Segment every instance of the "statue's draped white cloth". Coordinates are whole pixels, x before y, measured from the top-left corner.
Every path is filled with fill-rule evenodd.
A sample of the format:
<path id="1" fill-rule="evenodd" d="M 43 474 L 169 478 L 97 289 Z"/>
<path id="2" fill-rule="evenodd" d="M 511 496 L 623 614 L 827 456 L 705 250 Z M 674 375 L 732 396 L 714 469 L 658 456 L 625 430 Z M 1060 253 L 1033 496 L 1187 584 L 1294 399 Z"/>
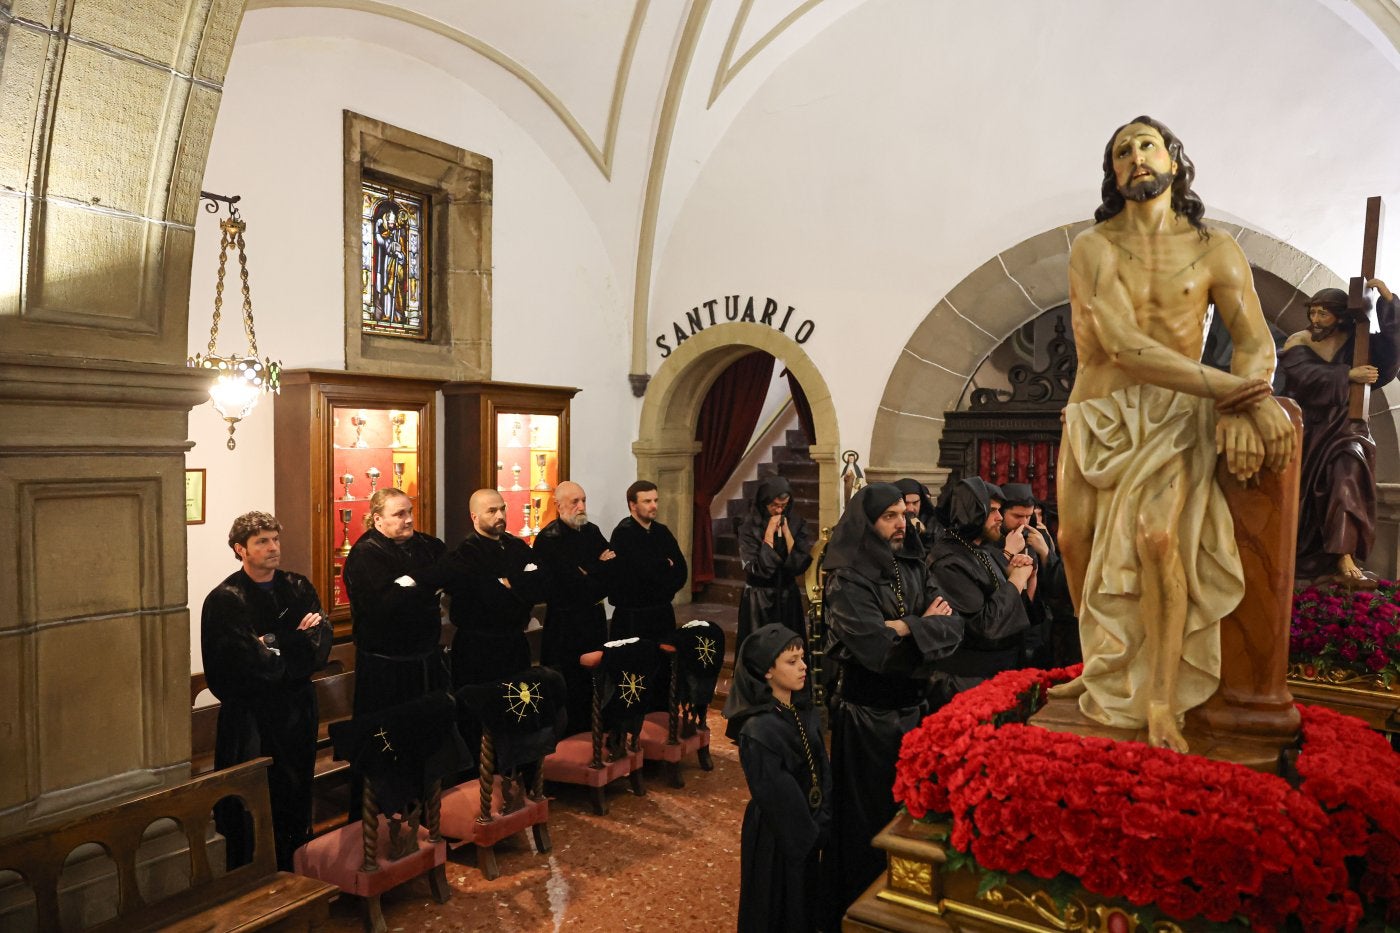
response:
<path id="1" fill-rule="evenodd" d="M 1080 708 L 1088 718 L 1114 727 L 1139 728 L 1145 726 L 1150 668 L 1141 613 L 1142 563 L 1138 539 L 1139 517 L 1147 510 L 1168 508 L 1153 497 L 1169 473 L 1178 468 L 1185 490 L 1183 514 L 1172 524 L 1185 577 L 1187 612 L 1172 709 L 1179 715 L 1207 700 L 1216 691 L 1220 674 L 1220 620 L 1238 605 L 1244 593 L 1244 576 L 1225 496 L 1215 480 L 1215 413 L 1209 400 L 1148 385 L 1119 389 L 1107 397 L 1069 404 L 1065 410 L 1065 445 L 1093 494 L 1086 503 L 1061 503 L 1061 508 L 1092 509 L 1093 542 L 1080 603 L 1079 626 L 1085 663 Z"/>

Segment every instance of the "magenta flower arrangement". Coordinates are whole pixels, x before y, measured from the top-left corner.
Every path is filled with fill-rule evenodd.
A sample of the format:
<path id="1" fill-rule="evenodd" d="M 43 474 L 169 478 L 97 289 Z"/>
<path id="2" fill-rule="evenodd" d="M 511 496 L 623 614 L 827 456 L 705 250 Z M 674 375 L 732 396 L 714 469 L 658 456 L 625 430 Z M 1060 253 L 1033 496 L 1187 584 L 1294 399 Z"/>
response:
<path id="1" fill-rule="evenodd" d="M 1400 683 L 1400 581 L 1382 581 L 1377 589 L 1352 591 L 1336 585 L 1304 587 L 1295 593 L 1290 630 L 1290 675 L 1309 680 L 1321 680 L 1339 683 L 1363 679 L 1383 689 L 1390 689 Z"/>

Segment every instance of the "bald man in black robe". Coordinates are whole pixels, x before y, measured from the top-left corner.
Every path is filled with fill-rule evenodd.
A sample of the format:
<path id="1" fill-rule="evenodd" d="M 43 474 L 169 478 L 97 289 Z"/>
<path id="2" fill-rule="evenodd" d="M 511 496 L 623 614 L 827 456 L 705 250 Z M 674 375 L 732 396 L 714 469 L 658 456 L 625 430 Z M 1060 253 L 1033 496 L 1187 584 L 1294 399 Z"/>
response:
<path id="1" fill-rule="evenodd" d="M 498 680 L 531 666 L 531 653 L 525 633 L 533 606 L 545 597 L 544 575 L 535 564 L 535 555 L 526 543 L 506 531 L 506 503 L 495 489 L 480 489 L 472 494 L 469 506 L 473 529 L 443 560 L 443 588 L 451 598 L 450 618 L 456 630 L 452 645 L 453 688 Z"/>
<path id="2" fill-rule="evenodd" d="M 926 682 L 933 663 L 955 652 L 962 638 L 965 622 L 953 610 L 920 557 L 905 550 L 905 504 L 899 488 L 879 482 L 858 490 L 834 529 L 824 557 L 826 575 L 824 609 L 831 640 L 827 655 L 839 664 L 839 684 L 832 721 L 832 762 L 835 790 L 833 836 L 824 867 L 828 929 L 839 929 L 840 915 L 885 868 L 884 857 L 870 842 L 896 813 L 892 790 L 900 740 L 923 717 Z"/>

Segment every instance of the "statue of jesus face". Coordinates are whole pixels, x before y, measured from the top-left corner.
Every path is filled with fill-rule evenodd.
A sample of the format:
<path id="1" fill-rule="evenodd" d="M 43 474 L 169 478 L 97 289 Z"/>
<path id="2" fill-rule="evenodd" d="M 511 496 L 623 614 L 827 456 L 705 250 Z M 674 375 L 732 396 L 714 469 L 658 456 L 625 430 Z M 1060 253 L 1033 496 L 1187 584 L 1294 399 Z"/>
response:
<path id="1" fill-rule="evenodd" d="M 1151 200 L 1169 189 L 1177 168 L 1160 133 L 1150 126 L 1134 123 L 1123 128 L 1115 139 L 1113 145 L 1113 165 L 1119 192 L 1128 200 L 1137 201 Z"/>
<path id="2" fill-rule="evenodd" d="M 1330 311 L 1322 305 L 1311 305 L 1308 310 L 1308 329 L 1312 341 L 1317 342 L 1330 337 L 1337 329 L 1340 323 L 1338 318 Z"/>

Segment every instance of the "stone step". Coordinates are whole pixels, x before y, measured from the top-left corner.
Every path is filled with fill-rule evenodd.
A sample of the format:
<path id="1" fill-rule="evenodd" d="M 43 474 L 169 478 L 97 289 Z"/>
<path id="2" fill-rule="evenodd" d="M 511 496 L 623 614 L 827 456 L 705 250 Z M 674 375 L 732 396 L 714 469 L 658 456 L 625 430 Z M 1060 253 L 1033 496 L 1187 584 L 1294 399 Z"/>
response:
<path id="1" fill-rule="evenodd" d="M 814 488 L 811 495 L 802 495 L 800 490 L 794 488 L 793 508 L 796 513 L 810 520 L 819 512 L 819 502 Z M 723 522 L 731 522 L 735 519 L 748 514 L 751 508 L 749 499 L 730 499 L 726 505 L 726 512 L 725 517 L 713 520 Z"/>
<path id="2" fill-rule="evenodd" d="M 795 485 L 802 480 L 818 481 L 819 473 L 817 464 L 809 459 L 788 460 L 780 459 L 775 457 L 775 459 L 759 464 L 757 468 L 757 475 L 760 479 L 778 475 L 782 475 Z M 774 448 L 775 452 L 784 448 Z"/>
<path id="3" fill-rule="evenodd" d="M 737 611 L 743 589 L 743 582 L 717 578 L 704 586 L 701 595 L 706 603 L 731 607 Z"/>
<path id="4" fill-rule="evenodd" d="M 742 585 L 744 578 L 741 559 L 738 555 L 727 555 L 715 554 L 714 561 L 716 579 L 738 583 Z"/>

